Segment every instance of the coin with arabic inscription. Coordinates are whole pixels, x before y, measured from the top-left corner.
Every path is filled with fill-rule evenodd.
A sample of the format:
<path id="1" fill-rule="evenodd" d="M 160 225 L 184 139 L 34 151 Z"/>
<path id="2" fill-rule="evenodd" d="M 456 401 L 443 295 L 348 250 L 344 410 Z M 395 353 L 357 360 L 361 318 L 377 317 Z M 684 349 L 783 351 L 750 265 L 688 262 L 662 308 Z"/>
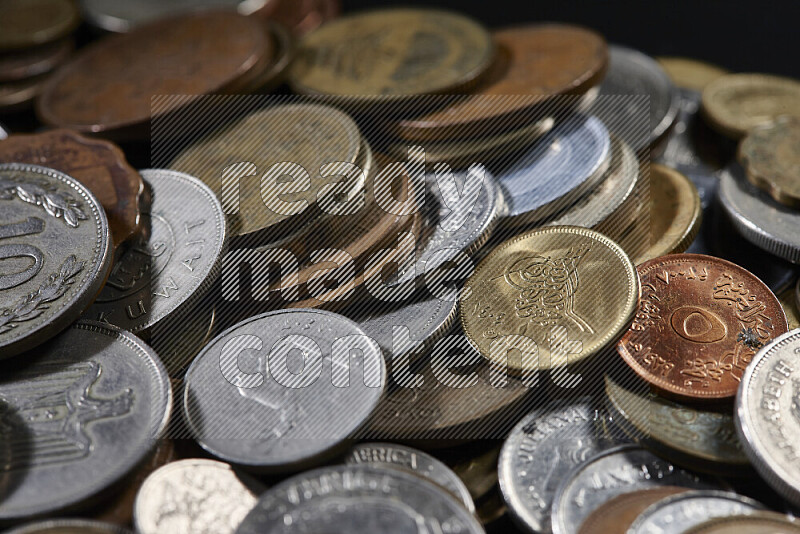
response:
<path id="1" fill-rule="evenodd" d="M 800 207 L 800 116 L 796 117 L 781 117 L 770 124 L 752 129 L 739 145 L 739 161 L 745 169 L 748 179 L 779 202 L 794 208 Z"/>

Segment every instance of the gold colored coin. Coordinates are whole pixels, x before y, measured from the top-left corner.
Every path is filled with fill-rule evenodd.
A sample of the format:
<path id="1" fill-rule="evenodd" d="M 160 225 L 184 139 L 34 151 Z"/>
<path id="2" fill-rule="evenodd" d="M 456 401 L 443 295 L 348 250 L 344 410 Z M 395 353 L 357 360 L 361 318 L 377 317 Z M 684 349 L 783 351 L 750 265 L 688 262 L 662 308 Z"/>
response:
<path id="1" fill-rule="evenodd" d="M 639 297 L 638 277 L 631 261 L 618 245 L 600 233 L 581 227 L 560 226 L 537 229 L 508 240 L 493 250 L 478 266 L 466 283 L 460 305 L 461 322 L 467 337 L 483 356 L 492 363 L 508 369 L 512 373 L 523 374 L 542 369 L 558 368 L 587 359 L 618 339 L 631 323 Z"/>
<path id="2" fill-rule="evenodd" d="M 740 144 L 738 156 L 750 182 L 767 192 L 777 201 L 791 207 L 800 208 L 800 117 L 781 117 L 774 122 L 751 130 Z"/>
<path id="3" fill-rule="evenodd" d="M 495 50 L 489 31 L 471 19 L 451 12 L 429 9 L 398 8 L 370 11 L 334 20 L 303 38 L 297 58 L 290 70 L 290 83 L 295 91 L 304 94 L 333 95 L 376 101 L 422 94 L 439 93 L 464 86 L 479 77 L 490 65 Z"/>
<path id="4" fill-rule="evenodd" d="M 707 85 L 703 91 L 702 100 L 702 112 L 707 121 L 716 129 L 725 135 L 735 139 L 741 138 L 753 128 L 770 123 L 778 117 L 785 115 L 800 117 L 800 82 L 789 78 L 760 74 L 730 74 L 718 78 Z"/>
<path id="5" fill-rule="evenodd" d="M 712 64 L 688 58 L 678 57 L 658 57 L 657 60 L 670 77 L 675 85 L 682 88 L 698 91 L 703 91 L 706 85 L 717 78 L 730 73 L 727 70 Z"/>

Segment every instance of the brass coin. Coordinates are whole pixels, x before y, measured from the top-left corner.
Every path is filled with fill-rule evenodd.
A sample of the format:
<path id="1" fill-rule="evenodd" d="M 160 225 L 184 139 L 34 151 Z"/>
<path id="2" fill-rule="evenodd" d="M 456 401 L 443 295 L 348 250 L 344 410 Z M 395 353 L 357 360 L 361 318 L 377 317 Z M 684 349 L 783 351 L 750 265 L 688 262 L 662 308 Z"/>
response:
<path id="1" fill-rule="evenodd" d="M 789 78 L 762 74 L 730 74 L 718 78 L 707 85 L 703 91 L 702 100 L 702 112 L 707 121 L 721 133 L 735 139 L 741 138 L 755 127 L 768 124 L 781 115 L 800 116 L 800 82 Z"/>
<path id="2" fill-rule="evenodd" d="M 768 193 L 780 203 L 796 208 L 800 208 L 800 117 L 782 117 L 770 124 L 755 128 L 748 133 L 739 146 L 739 159 L 746 171 L 746 175 L 750 182 Z"/>
<path id="3" fill-rule="evenodd" d="M 0 20 L 0 50 L 11 50 L 31 47 L 51 42 L 64 37 L 76 29 L 80 21 L 80 14 L 75 0 L 4 0 L 0 6 L 2 13 Z"/>
<path id="4" fill-rule="evenodd" d="M 601 505 L 588 515 L 578 530 L 578 534 L 625 534 L 630 526 L 643 511 L 651 505 L 669 496 L 688 491 L 688 489 L 676 486 L 664 486 L 634 492 L 624 493 L 613 498 Z"/>
<path id="5" fill-rule="evenodd" d="M 704 523 L 686 530 L 684 534 L 800 534 L 800 522 L 792 520 L 785 515 L 773 512 L 759 512 L 747 515 L 731 516 L 711 519 Z"/>
<path id="6" fill-rule="evenodd" d="M 518 373 L 559 367 L 589 358 L 614 342 L 629 327 L 635 312 L 639 295 L 638 277 L 631 261 L 618 245 L 596 231 L 578 227 L 561 226 L 537 229 L 508 240 L 493 250 L 478 266 L 466 283 L 460 303 L 461 322 L 468 338 L 485 358 L 496 365 L 507 365 L 510 372 Z M 538 352 L 538 360 L 531 357 Z"/>
<path id="7" fill-rule="evenodd" d="M 63 39 L 56 42 L 20 51 L 8 52 L 0 55 L 0 82 L 10 82 L 19 81 L 51 72 L 70 56 L 74 48 L 74 43 L 72 39 Z"/>
<path id="8" fill-rule="evenodd" d="M 493 57 L 494 48 L 490 33 L 475 21 L 459 14 L 431 9 L 396 8 L 370 11 L 341 18 L 329 23 L 303 38 L 297 58 L 290 70 L 290 83 L 295 91 L 306 94 L 336 95 L 366 101 L 380 101 L 422 94 L 439 93 L 463 86 L 473 81 L 487 69 Z"/>
<path id="9" fill-rule="evenodd" d="M 693 59 L 681 57 L 656 57 L 658 61 L 670 77 L 675 85 L 679 87 L 696 91 L 702 91 L 708 83 L 720 77 L 729 73 L 729 71 L 721 67 L 701 61 Z"/>

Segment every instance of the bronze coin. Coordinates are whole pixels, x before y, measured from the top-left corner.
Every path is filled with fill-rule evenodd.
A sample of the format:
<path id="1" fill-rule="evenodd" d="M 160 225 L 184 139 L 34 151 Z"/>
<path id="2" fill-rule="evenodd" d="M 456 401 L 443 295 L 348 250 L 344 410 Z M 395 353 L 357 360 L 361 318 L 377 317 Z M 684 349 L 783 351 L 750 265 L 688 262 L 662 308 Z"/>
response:
<path id="1" fill-rule="evenodd" d="M 636 519 L 643 511 L 651 505 L 669 496 L 688 491 L 688 489 L 676 486 L 664 486 L 656 488 L 622 494 L 615 497 L 603 504 L 588 515 L 578 530 L 578 534 L 625 534 Z"/>
<path id="2" fill-rule="evenodd" d="M 78 7 L 74 0 L 4 0 L 0 6 L 2 13 L 0 20 L 0 50 L 11 50 L 32 47 L 51 42 L 64 37 L 76 29 L 80 21 L 80 15 Z"/>
<path id="3" fill-rule="evenodd" d="M 139 231 L 139 201 L 145 187 L 140 174 L 128 164 L 122 151 L 115 145 L 107 141 L 91 139 L 70 130 L 60 129 L 29 135 L 13 135 L 0 142 L 0 163 L 27 163 L 45 166 L 64 172 L 84 184 L 100 201 L 108 217 L 115 248 Z"/>
<path id="4" fill-rule="evenodd" d="M 675 254 L 652 259 L 636 267 L 642 284 L 639 309 L 629 330 L 616 347 L 624 361 L 642 378 L 666 395 L 690 401 L 730 399 L 735 395 L 745 369 L 759 349 L 788 329 L 786 316 L 778 300 L 765 284 L 747 270 L 720 258 L 696 254 Z"/>
<path id="5" fill-rule="evenodd" d="M 512 121 L 527 122 L 531 120 L 531 109 L 535 106 L 545 106 L 561 95 L 582 95 L 602 79 L 608 66 L 608 47 L 602 36 L 590 30 L 579 27 L 559 24 L 540 24 L 499 30 L 493 33 L 497 49 L 496 59 L 480 83 L 474 94 L 444 109 L 399 124 L 397 133 L 403 138 L 411 140 L 425 140 L 449 138 L 471 134 L 499 124 L 507 128 Z M 527 99 L 520 95 L 531 95 Z"/>
<path id="6" fill-rule="evenodd" d="M 48 80 L 37 103 L 37 112 L 41 120 L 48 125 L 67 127 L 80 131 L 119 137 L 144 137 L 148 129 L 154 95 L 197 95 L 235 92 L 252 79 L 254 71 L 263 65 L 264 57 L 272 57 L 272 45 L 262 26 L 256 20 L 231 12 L 220 11 L 200 13 L 162 20 L 137 28 L 129 33 L 106 37 L 86 47 Z M 160 104 L 156 115 L 163 115 L 191 102 L 192 98 L 168 100 Z"/>
<path id="7" fill-rule="evenodd" d="M 56 42 L 29 49 L 0 54 L 0 82 L 11 82 L 23 80 L 50 72 L 66 60 L 74 50 L 74 42 L 70 39 L 63 39 Z"/>

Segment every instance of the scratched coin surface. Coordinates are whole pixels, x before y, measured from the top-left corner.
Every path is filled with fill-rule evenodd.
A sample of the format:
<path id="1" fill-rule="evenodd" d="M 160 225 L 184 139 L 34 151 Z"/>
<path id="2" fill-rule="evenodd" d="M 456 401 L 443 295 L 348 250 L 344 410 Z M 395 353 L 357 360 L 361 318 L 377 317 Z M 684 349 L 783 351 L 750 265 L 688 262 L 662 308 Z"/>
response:
<path id="1" fill-rule="evenodd" d="M 726 69 L 709 63 L 690 58 L 669 56 L 667 57 L 656 57 L 657 61 L 670 77 L 675 85 L 681 88 L 696 91 L 702 91 L 708 83 L 720 77 L 729 73 Z"/>
<path id="2" fill-rule="evenodd" d="M 510 372 L 522 373 L 537 369 L 559 368 L 587 359 L 618 339 L 629 326 L 636 309 L 639 293 L 638 277 L 631 261 L 618 245 L 599 233 L 585 228 L 564 226 L 537 229 L 510 239 L 497 247 L 483 260 L 466 282 L 460 306 L 461 323 L 470 341 L 488 361 L 508 367 Z"/>
<path id="3" fill-rule="evenodd" d="M 132 534 L 131 531 L 116 524 L 80 519 L 52 519 L 29 524 L 9 530 L 5 534 Z"/>
<path id="4" fill-rule="evenodd" d="M 152 203 L 142 217 L 146 232 L 127 248 L 120 260 L 116 262 L 105 286 L 93 304 L 85 313 L 86 318 L 111 323 L 133 332 L 144 331 L 169 316 L 181 312 L 195 302 L 209 289 L 219 272 L 221 259 L 226 248 L 226 224 L 221 205 L 210 189 L 194 177 L 171 170 L 149 169 L 140 173 L 151 190 Z"/>
<path id="5" fill-rule="evenodd" d="M 3 16 L 0 22 L 0 50 L 5 51 L 32 47 L 54 41 L 64 37 L 76 29 L 80 21 L 80 13 L 77 3 L 73 0 L 5 0 L 2 5 L 3 11 Z"/>
<path id="6" fill-rule="evenodd" d="M 0 403 L 3 407 L 0 427 L 3 483 L 0 504 L 0 518 L 8 520 L 49 513 L 81 504 L 105 490 L 135 467 L 149 452 L 165 428 L 169 417 L 172 399 L 169 379 L 156 354 L 136 337 L 115 327 L 81 321 L 30 353 L 17 365 L 6 368 L 0 383 Z"/>
<path id="7" fill-rule="evenodd" d="M 773 512 L 759 512 L 746 515 L 736 515 L 711 519 L 687 530 L 683 534 L 762 534 L 766 533 L 773 534 L 800 534 L 800 523 L 785 515 Z"/>
<path id="8" fill-rule="evenodd" d="M 152 534 L 168 532 L 178 534 L 233 534 L 243 519 L 256 503 L 260 494 L 266 489 L 261 483 L 244 474 L 236 472 L 229 464 L 212 460 L 195 458 L 176 461 L 163 466 L 151 474 L 143 483 L 134 504 L 134 520 L 137 532 L 141 534 Z"/>
<path id="9" fill-rule="evenodd" d="M 347 532 L 353 534 L 372 534 L 380 532 L 390 532 L 394 534 L 417 534 L 421 532 L 447 532 L 453 534 L 479 534 L 485 531 L 467 509 L 446 491 L 421 477 L 398 470 L 363 464 L 328 467 L 300 474 L 281 483 L 264 493 L 237 531 L 237 534 L 298 534 L 310 532 Z"/>
<path id="10" fill-rule="evenodd" d="M 100 291 L 111 267 L 111 238 L 106 216 L 101 205 L 85 186 L 65 174 L 39 165 L 16 164 L 0 164 L 0 204 L 3 216 L 0 228 L 0 257 L 5 265 L 0 279 L 0 358 L 7 358 L 36 346 L 61 331 L 78 317 Z"/>
<path id="11" fill-rule="evenodd" d="M 688 489 L 677 486 L 664 486 L 631 492 L 621 494 L 607 501 L 597 508 L 584 520 L 576 534 L 626 534 L 630 526 L 639 514 L 654 503 L 673 495 L 683 493 Z"/>
<path id="12" fill-rule="evenodd" d="M 739 160 L 746 171 L 746 175 L 751 182 L 768 193 L 780 203 L 796 208 L 800 207 L 800 116 L 798 117 L 782 117 L 771 123 L 751 130 L 739 145 Z"/>

